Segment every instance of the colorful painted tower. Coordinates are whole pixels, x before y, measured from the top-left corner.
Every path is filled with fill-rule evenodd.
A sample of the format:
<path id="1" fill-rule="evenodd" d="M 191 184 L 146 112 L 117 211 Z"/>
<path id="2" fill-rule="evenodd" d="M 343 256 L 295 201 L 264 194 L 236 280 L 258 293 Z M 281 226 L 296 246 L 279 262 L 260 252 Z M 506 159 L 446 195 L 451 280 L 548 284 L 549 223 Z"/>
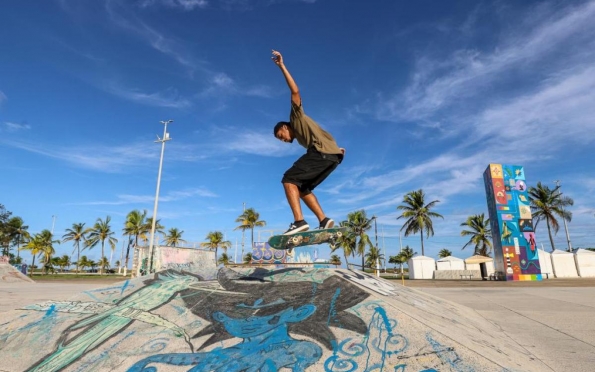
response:
<path id="1" fill-rule="evenodd" d="M 533 281 L 542 279 L 534 233 L 530 205 L 523 167 L 514 165 L 490 164 L 484 173 L 484 178 L 493 242 L 495 271 L 500 273 L 500 279 Z"/>

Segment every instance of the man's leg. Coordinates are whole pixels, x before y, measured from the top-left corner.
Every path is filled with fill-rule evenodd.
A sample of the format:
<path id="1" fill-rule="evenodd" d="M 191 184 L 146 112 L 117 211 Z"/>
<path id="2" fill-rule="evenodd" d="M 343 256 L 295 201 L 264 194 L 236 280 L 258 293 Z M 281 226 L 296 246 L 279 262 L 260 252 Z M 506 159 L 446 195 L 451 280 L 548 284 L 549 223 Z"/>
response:
<path id="1" fill-rule="evenodd" d="M 323 220 L 325 217 L 325 215 L 316 197 L 313 193 L 309 192 L 311 193 L 306 194 L 302 193 L 300 195 L 301 198 L 309 209 L 313 212 L 318 219 L 319 222 Z"/>
<path id="2" fill-rule="evenodd" d="M 300 192 L 297 185 L 289 183 L 283 183 L 284 188 L 287 199 L 294 216 L 294 221 L 299 221 L 303 220 L 303 216 L 301 208 L 300 199 Z"/>

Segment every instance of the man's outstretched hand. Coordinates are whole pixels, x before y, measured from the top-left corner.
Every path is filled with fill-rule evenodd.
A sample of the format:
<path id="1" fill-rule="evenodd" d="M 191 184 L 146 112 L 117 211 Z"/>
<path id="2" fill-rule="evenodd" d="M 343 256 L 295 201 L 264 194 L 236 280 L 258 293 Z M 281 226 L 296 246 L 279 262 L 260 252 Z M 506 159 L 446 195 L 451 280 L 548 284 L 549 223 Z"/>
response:
<path id="1" fill-rule="evenodd" d="M 282 66 L 283 64 L 283 58 L 280 52 L 276 51 L 277 50 L 272 50 L 272 52 L 273 56 L 271 58 L 276 65 L 278 66 Z"/>

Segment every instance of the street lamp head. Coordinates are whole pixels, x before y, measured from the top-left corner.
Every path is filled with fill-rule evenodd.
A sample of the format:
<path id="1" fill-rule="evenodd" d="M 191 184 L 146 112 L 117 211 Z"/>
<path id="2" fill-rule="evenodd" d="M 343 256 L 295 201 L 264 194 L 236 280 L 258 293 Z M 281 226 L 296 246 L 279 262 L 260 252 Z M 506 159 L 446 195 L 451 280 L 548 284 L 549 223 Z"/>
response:
<path id="1" fill-rule="evenodd" d="M 174 121 L 171 119 L 169 120 L 165 121 L 161 121 L 159 122 L 165 125 L 170 123 Z"/>

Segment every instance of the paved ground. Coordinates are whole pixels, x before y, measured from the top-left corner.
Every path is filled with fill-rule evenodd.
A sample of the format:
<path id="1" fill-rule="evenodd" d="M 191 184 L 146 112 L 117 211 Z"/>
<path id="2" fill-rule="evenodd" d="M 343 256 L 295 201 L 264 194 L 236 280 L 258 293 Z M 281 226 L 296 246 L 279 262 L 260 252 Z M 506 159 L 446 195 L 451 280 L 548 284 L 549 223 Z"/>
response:
<path id="1" fill-rule="evenodd" d="M 261 355 L 271 354 L 275 363 L 283 363 L 284 349 L 292 346 L 315 353 L 317 362 L 307 369 L 313 371 L 334 370 L 415 371 L 503 371 L 593 371 L 595 362 L 595 280 L 551 280 L 538 283 L 525 283 L 466 281 L 406 281 L 403 288 L 400 281 L 379 281 L 343 270 L 289 269 L 255 275 L 240 269 L 240 275 L 227 271 L 205 281 L 181 273 L 151 283 L 138 279 L 127 282 L 114 282 L 114 278 L 84 280 L 80 282 L 36 279 L 37 283 L 0 283 L 0 371 L 42 371 L 127 370 L 144 360 L 159 371 L 187 370 L 192 367 L 173 368 L 171 362 L 183 367 L 227 357 L 253 365 Z M 265 317 L 268 307 L 303 308 L 309 304 L 319 309 L 314 315 L 291 315 L 301 319 L 290 332 L 293 338 L 284 333 L 269 340 L 270 346 L 256 354 L 239 348 L 241 338 L 214 339 L 228 332 L 240 332 L 229 328 L 209 330 L 208 314 L 226 324 L 227 314 L 239 318 L 246 307 Z M 324 347 L 325 337 L 336 338 L 337 346 L 330 349 Z M 365 345 L 357 341 L 363 335 L 372 343 Z M 328 315 L 320 317 L 320 323 L 312 322 L 320 311 Z M 190 342 L 194 345 L 193 352 L 188 355 Z M 242 331 L 254 332 L 252 326 Z M 277 315 L 281 320 L 289 315 Z M 215 343 L 206 348 L 212 338 Z"/>

